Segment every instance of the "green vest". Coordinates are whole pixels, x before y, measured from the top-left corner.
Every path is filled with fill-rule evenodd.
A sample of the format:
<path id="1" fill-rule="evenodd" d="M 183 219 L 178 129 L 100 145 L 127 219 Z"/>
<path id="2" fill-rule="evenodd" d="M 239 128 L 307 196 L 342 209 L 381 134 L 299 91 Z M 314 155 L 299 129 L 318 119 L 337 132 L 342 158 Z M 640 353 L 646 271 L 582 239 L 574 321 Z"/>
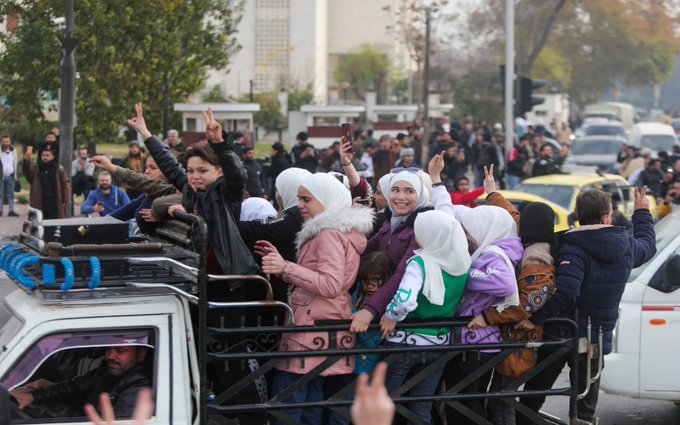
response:
<path id="1" fill-rule="evenodd" d="M 444 301 L 443 305 L 434 305 L 423 295 L 422 290 L 418 293 L 417 304 L 417 309 L 409 313 L 407 318 L 414 319 L 424 319 L 451 318 L 455 316 L 455 311 L 465 288 L 469 274 L 469 269 L 464 275 L 454 276 L 449 274 L 442 270 L 442 275 L 445 288 Z M 446 335 L 452 331 L 448 328 L 413 328 L 408 331 L 413 332 L 427 336 L 437 336 Z M 423 281 L 426 277 L 424 262 L 420 256 L 415 256 L 409 262 L 414 261 L 419 265 L 423 275 Z"/>

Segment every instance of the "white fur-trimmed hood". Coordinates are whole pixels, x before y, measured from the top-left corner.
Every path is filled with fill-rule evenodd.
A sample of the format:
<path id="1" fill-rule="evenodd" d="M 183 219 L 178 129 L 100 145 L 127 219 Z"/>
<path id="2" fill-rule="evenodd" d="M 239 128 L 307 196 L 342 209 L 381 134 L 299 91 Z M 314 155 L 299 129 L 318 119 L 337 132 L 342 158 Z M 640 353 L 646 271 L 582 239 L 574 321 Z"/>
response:
<path id="1" fill-rule="evenodd" d="M 337 230 L 343 233 L 347 233 L 355 230 L 364 235 L 370 233 L 373 228 L 374 213 L 370 208 L 362 206 L 351 206 L 332 212 L 324 212 L 309 220 L 304 223 L 301 231 L 297 233 L 296 240 L 296 247 L 298 251 L 304 243 L 318 235 L 322 230 L 329 229 Z"/>

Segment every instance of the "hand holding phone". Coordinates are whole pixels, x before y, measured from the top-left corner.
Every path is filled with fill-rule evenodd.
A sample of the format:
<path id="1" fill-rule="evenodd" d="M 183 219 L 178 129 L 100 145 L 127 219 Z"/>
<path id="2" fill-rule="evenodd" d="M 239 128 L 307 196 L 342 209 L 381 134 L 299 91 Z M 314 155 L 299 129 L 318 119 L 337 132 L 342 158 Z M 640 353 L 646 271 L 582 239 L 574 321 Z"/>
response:
<path id="1" fill-rule="evenodd" d="M 349 152 L 348 153 L 354 154 L 354 151 L 352 146 L 353 138 L 352 130 L 351 125 L 350 123 L 341 123 L 341 128 L 343 135 L 348 142 L 349 142 L 350 148 Z"/>

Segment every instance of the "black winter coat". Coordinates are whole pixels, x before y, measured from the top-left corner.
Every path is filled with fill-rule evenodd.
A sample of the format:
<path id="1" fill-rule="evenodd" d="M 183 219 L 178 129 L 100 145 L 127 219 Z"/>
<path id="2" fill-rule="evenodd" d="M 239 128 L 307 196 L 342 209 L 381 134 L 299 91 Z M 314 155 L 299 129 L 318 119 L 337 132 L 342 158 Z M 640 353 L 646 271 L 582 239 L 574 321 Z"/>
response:
<path id="1" fill-rule="evenodd" d="M 232 142 L 223 131 L 224 142 L 209 144 L 219 159 L 224 175 L 204 191 L 195 192 L 188 183 L 188 176 L 186 171 L 173 156 L 168 147 L 152 136 L 143 142 L 169 182 L 183 193 L 183 205 L 187 212 L 196 212 L 205 219 L 209 230 L 208 235 L 209 243 L 224 274 L 258 274 L 259 269 L 250 253 L 246 250 L 239 234 L 230 234 L 229 229 L 236 230 L 247 176 L 246 171 L 241 162 L 232 149 Z M 236 249 L 231 248 L 232 242 L 236 242 Z"/>
<path id="2" fill-rule="evenodd" d="M 530 320 L 536 324 L 543 324 L 546 318 L 559 316 L 573 318 L 576 310 L 580 336 L 585 337 L 588 317 L 590 317 L 593 329 L 592 341 L 596 343 L 599 327 L 603 330 L 603 354 L 609 354 L 612 349 L 612 332 L 617 321 L 619 304 L 631 271 L 651 259 L 656 252 L 655 233 L 652 217 L 647 209 L 638 209 L 633 214 L 633 235 L 628 234 L 623 227 L 609 226 L 588 228 L 588 226 L 569 231 L 562 236 L 558 255 L 555 285 L 556 292 Z M 548 328 L 545 333 L 552 333 Z"/>

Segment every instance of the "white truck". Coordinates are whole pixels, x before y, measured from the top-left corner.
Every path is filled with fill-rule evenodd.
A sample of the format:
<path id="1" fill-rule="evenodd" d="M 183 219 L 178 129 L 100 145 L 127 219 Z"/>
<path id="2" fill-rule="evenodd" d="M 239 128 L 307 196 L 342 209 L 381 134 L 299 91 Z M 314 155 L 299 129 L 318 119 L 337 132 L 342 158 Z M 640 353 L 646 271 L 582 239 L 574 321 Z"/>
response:
<path id="1" fill-rule="evenodd" d="M 605 366 L 602 377 L 601 388 L 608 393 L 623 395 L 635 398 L 680 401 L 680 365 L 677 360 L 680 349 L 680 236 L 680 208 L 656 223 L 657 253 L 650 261 L 632 272 L 621 302 L 619 319 L 615 329 L 612 353 L 605 358 Z"/>

